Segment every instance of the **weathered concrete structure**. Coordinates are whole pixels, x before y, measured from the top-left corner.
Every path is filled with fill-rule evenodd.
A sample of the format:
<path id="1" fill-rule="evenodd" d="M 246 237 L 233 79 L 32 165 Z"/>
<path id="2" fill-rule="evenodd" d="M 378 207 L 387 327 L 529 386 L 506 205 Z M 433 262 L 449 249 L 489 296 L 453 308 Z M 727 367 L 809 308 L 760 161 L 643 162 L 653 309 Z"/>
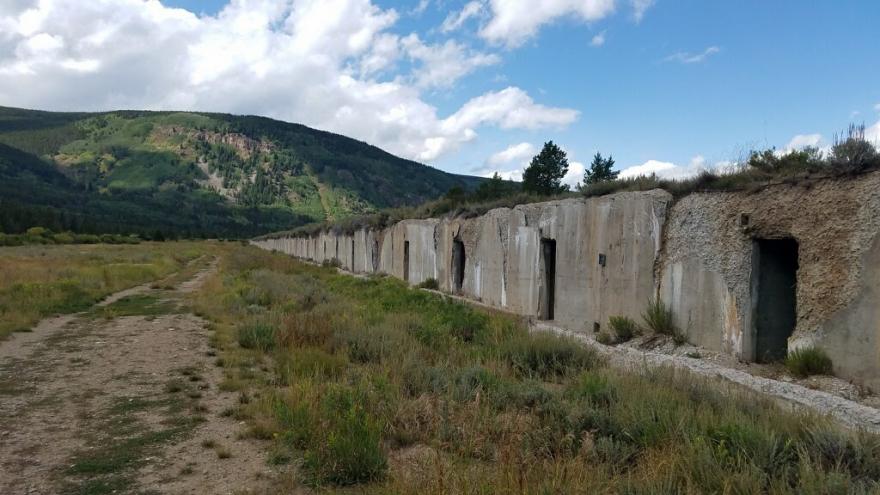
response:
<path id="1" fill-rule="evenodd" d="M 821 180 L 770 186 L 756 192 L 695 193 L 676 201 L 662 190 L 558 201 L 496 209 L 476 218 L 452 218 L 402 221 L 383 230 L 358 230 L 352 234 L 328 232 L 312 237 L 262 239 L 255 244 L 316 262 L 337 258 L 346 270 L 370 273 L 383 272 L 415 284 L 434 277 L 442 289 L 518 314 L 549 320 L 576 331 L 593 332 L 606 326 L 609 316 L 623 315 L 638 319 L 648 300 L 657 296 L 671 306 L 677 323 L 692 343 L 741 357 L 745 361 L 777 359 L 791 348 L 813 344 L 824 349 L 833 359 L 836 373 L 873 388 L 880 386 L 880 172 L 854 178 Z"/>

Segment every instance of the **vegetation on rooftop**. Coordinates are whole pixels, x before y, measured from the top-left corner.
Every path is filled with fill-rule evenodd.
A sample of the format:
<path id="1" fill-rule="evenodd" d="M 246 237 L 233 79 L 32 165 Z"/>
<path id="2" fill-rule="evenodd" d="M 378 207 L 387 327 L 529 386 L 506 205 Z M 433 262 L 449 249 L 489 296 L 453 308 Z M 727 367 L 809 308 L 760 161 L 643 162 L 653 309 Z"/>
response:
<path id="1" fill-rule="evenodd" d="M 531 182 L 518 183 L 504 180 L 497 174 L 471 193 L 458 189 L 450 190 L 444 197 L 413 207 L 387 209 L 368 215 L 354 216 L 333 222 L 314 223 L 295 229 L 269 234 L 262 237 L 278 237 L 292 235 L 312 235 L 326 231 L 350 233 L 360 228 L 382 229 L 401 220 L 443 217 L 476 217 L 492 209 L 548 201 L 659 189 L 666 190 L 676 199 L 697 192 L 753 191 L 779 184 L 795 184 L 806 181 L 850 177 L 880 169 L 880 152 L 875 144 L 866 139 L 864 125 L 852 125 L 836 136 L 834 143 L 826 153 L 815 146 L 794 150 L 769 149 L 750 152 L 748 157 L 723 168 L 705 169 L 691 177 L 680 179 L 665 179 L 655 174 L 620 178 L 618 172 L 610 170 L 615 162 L 611 156 L 605 157 L 597 152 L 583 182 L 572 191 L 560 183 L 568 164 L 565 152 L 550 141 L 529 166 L 542 169 L 529 175 Z"/>

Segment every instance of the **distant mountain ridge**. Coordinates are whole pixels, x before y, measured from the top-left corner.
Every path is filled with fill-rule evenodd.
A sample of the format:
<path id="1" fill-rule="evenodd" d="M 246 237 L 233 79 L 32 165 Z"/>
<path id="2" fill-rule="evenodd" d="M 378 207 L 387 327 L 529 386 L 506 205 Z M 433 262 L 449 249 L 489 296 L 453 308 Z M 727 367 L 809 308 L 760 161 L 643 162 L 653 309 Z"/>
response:
<path id="1" fill-rule="evenodd" d="M 0 107 L 0 230 L 13 233 L 36 225 L 57 229 L 87 231 L 149 233 L 157 231 L 190 236 L 248 236 L 373 211 L 380 208 L 417 204 L 441 195 L 454 186 L 473 190 L 483 179 L 446 173 L 419 163 L 397 157 L 373 146 L 344 136 L 262 117 L 192 112 L 119 111 L 98 113 L 59 113 Z"/>

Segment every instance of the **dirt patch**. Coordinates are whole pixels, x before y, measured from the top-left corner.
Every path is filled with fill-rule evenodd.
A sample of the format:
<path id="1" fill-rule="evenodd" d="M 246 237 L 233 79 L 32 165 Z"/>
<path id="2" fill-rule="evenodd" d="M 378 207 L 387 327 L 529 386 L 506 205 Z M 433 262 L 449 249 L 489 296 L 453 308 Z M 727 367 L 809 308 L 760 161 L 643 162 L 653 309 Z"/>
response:
<path id="1" fill-rule="evenodd" d="M 216 266 L 216 262 L 173 290 L 158 291 L 146 285 L 118 293 L 100 303 L 106 311 L 134 296 L 153 296 L 178 309 L 164 314 L 139 314 L 129 306 L 125 316 L 113 316 L 112 311 L 47 319 L 29 333 L 19 334 L 0 345 L 0 445 L 0 493 L 115 493 L 131 491 L 157 493 L 245 493 L 258 488 L 273 475 L 266 466 L 262 444 L 238 436 L 245 426 L 223 414 L 237 402 L 237 396 L 218 389 L 222 376 L 209 345 L 207 322 L 181 308 L 184 294 L 196 290 Z"/>

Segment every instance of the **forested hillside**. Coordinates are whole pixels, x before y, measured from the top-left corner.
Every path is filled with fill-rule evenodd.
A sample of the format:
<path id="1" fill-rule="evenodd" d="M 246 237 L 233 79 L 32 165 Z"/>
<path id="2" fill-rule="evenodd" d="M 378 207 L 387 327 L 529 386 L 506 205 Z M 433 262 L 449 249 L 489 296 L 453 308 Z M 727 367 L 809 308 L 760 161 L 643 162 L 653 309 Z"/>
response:
<path id="1" fill-rule="evenodd" d="M 456 186 L 471 190 L 481 181 L 477 178 L 453 175 L 386 153 L 379 148 L 339 135 L 264 118 L 213 114 L 127 111 L 96 114 L 43 112 L 0 107 L 0 231 L 14 234 L 33 226 L 82 232 L 154 235 L 244 237 L 393 206 L 416 204 L 438 196 Z"/>

